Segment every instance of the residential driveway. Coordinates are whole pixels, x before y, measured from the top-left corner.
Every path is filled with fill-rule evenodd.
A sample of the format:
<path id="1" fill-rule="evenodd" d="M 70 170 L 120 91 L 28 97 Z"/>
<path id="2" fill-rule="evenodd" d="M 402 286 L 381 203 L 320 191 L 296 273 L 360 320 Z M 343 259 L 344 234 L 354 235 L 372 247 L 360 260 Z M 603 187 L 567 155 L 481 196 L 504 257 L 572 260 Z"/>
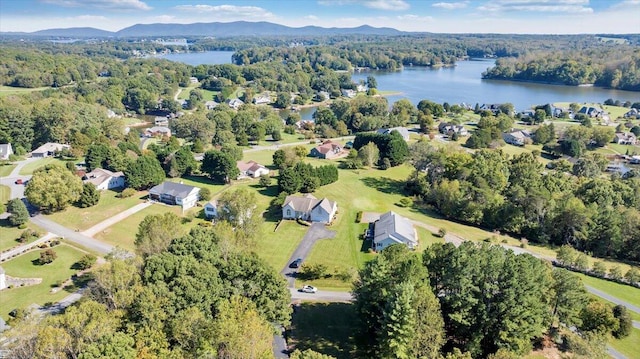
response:
<path id="1" fill-rule="evenodd" d="M 152 202 L 144 202 L 117 214 L 87 229 L 81 233 L 86 236 L 91 237 L 100 232 L 120 221 L 121 221 L 134 214 L 152 205 Z"/>
<path id="2" fill-rule="evenodd" d="M 112 245 L 99 241 L 75 231 L 74 231 L 46 218 L 42 215 L 34 215 L 29 219 L 35 224 L 56 235 L 79 245 L 89 250 L 97 253 L 103 255 L 110 253 L 114 248 Z"/>
<path id="3" fill-rule="evenodd" d="M 47 241 L 57 237 L 54 233 L 47 233 L 43 236 L 33 242 L 27 244 L 21 245 L 5 252 L 0 253 L 0 261 L 8 260 L 14 256 L 20 255 L 24 251 L 34 246 L 38 246 L 43 243 Z"/>
<path id="4" fill-rule="evenodd" d="M 376 212 L 363 212 L 361 216 L 360 222 L 363 223 L 370 223 L 374 222 L 379 219 L 381 214 Z"/>
<path id="5" fill-rule="evenodd" d="M 289 268 L 289 264 L 296 259 L 299 258 L 305 259 L 310 252 L 317 240 L 334 238 L 336 234 L 335 231 L 327 229 L 325 225 L 321 223 L 313 223 L 310 227 L 300 243 L 281 272 L 287 280 L 290 288 L 293 288 L 295 284 L 295 276 L 299 268 Z"/>

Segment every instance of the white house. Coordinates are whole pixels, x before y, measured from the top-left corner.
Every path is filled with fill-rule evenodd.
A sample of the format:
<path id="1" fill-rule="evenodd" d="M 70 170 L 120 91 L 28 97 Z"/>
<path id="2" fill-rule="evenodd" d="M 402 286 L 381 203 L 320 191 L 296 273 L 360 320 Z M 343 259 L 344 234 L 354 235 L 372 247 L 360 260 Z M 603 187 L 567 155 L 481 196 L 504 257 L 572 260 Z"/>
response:
<path id="1" fill-rule="evenodd" d="M 253 101 L 253 103 L 257 105 L 264 104 L 270 104 L 271 102 L 271 97 L 268 92 L 254 97 L 252 101 Z"/>
<path id="2" fill-rule="evenodd" d="M 525 130 L 511 130 L 513 131 L 503 133 L 502 136 L 504 141 L 507 143 L 518 146 L 524 146 L 527 140 L 531 135 L 529 131 Z"/>
<path id="3" fill-rule="evenodd" d="M 90 172 L 86 173 L 83 177 L 83 183 L 91 183 L 95 185 L 96 189 L 101 190 L 107 190 L 117 188 L 124 188 L 125 184 L 125 178 L 124 173 L 120 171 L 115 173 L 105 169 L 97 168 Z"/>
<path id="4" fill-rule="evenodd" d="M 1 266 L 0 268 L 0 290 L 1 290 L 7 287 L 6 280 L 6 275 L 5 271 Z"/>
<path id="5" fill-rule="evenodd" d="M 405 244 L 408 248 L 413 249 L 417 247 L 418 243 L 418 239 L 416 231 L 411 222 L 406 218 L 399 215 L 392 211 L 382 214 L 378 220 L 374 222 L 374 228 L 373 249 L 376 251 L 380 251 L 393 244 Z"/>
<path id="6" fill-rule="evenodd" d="M 205 107 L 207 110 L 211 110 L 215 109 L 218 105 L 218 103 L 214 101 L 210 100 L 205 102 Z"/>
<path id="7" fill-rule="evenodd" d="M 635 145 L 637 142 L 637 138 L 633 133 L 629 132 L 625 133 L 615 133 L 615 136 L 613 142 L 618 144 L 631 145 Z"/>
<path id="8" fill-rule="evenodd" d="M 167 117 L 157 116 L 156 116 L 154 120 L 154 125 L 157 126 L 168 127 L 169 125 L 169 121 Z"/>
<path id="9" fill-rule="evenodd" d="M 70 149 L 70 146 L 68 145 L 56 143 L 46 143 L 39 147 L 35 150 L 31 152 L 31 156 L 35 158 L 42 158 L 52 156 L 64 149 Z"/>
<path id="10" fill-rule="evenodd" d="M 233 98 L 235 99 L 230 99 L 228 102 L 229 107 L 234 108 L 232 109 L 238 110 L 244 103 L 243 101 L 237 98 Z"/>
<path id="11" fill-rule="evenodd" d="M 217 207 L 218 205 L 217 200 L 211 200 L 204 205 L 204 211 L 205 217 L 209 219 L 216 218 L 217 216 Z"/>
<path id="12" fill-rule="evenodd" d="M 172 205 L 179 205 L 184 210 L 195 206 L 199 198 L 199 194 L 200 188 L 173 182 L 166 181 L 161 184 L 154 187 L 149 190 L 149 199 Z"/>
<path id="13" fill-rule="evenodd" d="M 380 129 L 376 131 L 378 132 L 376 133 L 386 135 L 390 135 L 392 131 L 396 131 L 399 132 L 402 137 L 405 141 L 409 141 L 410 137 L 410 135 L 408 129 L 404 127 L 395 127 L 393 128 Z"/>
<path id="14" fill-rule="evenodd" d="M 11 156 L 14 153 L 12 147 L 13 146 L 9 143 L 7 144 L 0 144 L 0 160 L 8 160 L 10 155 Z"/>
<path id="15" fill-rule="evenodd" d="M 257 178 L 263 175 L 268 175 L 270 171 L 266 167 L 252 160 L 251 161 L 245 162 L 241 161 L 237 161 L 237 166 L 240 172 L 239 178 L 244 178 L 248 177 L 251 178 Z"/>
<path id="16" fill-rule="evenodd" d="M 282 207 L 282 211 L 283 219 L 300 219 L 314 222 L 329 223 L 333 220 L 337 212 L 337 203 L 326 198 L 318 199 L 309 193 L 302 196 L 287 196 Z"/>

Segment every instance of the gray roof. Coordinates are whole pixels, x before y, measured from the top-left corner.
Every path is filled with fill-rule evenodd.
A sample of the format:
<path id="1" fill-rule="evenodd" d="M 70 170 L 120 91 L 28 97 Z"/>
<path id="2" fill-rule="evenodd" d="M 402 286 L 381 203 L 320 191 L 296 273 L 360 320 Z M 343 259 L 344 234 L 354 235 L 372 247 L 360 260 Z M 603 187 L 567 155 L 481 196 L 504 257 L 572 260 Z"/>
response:
<path id="1" fill-rule="evenodd" d="M 387 238 L 391 238 L 395 241 L 413 246 L 417 244 L 416 233 L 411 222 L 406 218 L 399 215 L 392 211 L 385 213 L 380 216 L 379 220 L 374 223 L 374 243 L 377 243 L 386 239 Z"/>
<path id="2" fill-rule="evenodd" d="M 197 187 L 166 181 L 154 187 L 149 190 L 150 193 L 159 194 L 165 194 L 170 195 L 174 197 L 178 197 L 183 198 L 187 197 Z"/>
<path id="3" fill-rule="evenodd" d="M 105 169 L 97 168 L 90 172 L 85 174 L 84 179 L 84 183 L 91 183 L 97 186 L 113 177 L 124 177 L 124 173 L 120 171 L 115 173 Z"/>
<path id="4" fill-rule="evenodd" d="M 335 202 L 325 198 L 321 200 L 318 199 L 311 194 L 306 194 L 301 197 L 291 195 L 287 196 L 284 202 L 283 207 L 289 205 L 295 210 L 299 212 L 309 212 L 318 206 L 324 209 L 326 212 L 331 213 L 335 204 Z"/>
<path id="5" fill-rule="evenodd" d="M 0 157 L 6 156 L 11 148 L 11 144 L 0 144 Z"/>
<path id="6" fill-rule="evenodd" d="M 34 153 L 56 152 L 57 152 L 62 150 L 66 148 L 70 148 L 70 146 L 68 145 L 57 143 L 46 143 L 31 152 Z"/>
<path id="7" fill-rule="evenodd" d="M 396 127 L 392 128 L 385 128 L 377 130 L 377 133 L 382 134 L 391 134 L 392 131 L 398 131 L 403 137 L 404 138 L 409 137 L 409 132 L 407 128 L 403 127 Z"/>

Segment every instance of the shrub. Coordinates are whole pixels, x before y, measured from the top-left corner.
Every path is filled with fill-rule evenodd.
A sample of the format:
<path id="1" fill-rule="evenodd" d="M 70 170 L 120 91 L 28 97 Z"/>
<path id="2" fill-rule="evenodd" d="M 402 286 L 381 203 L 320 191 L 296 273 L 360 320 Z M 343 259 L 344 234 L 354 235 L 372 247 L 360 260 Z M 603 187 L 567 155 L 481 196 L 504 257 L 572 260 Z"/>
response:
<path id="1" fill-rule="evenodd" d="M 528 245 L 528 240 L 525 238 L 523 238 L 519 241 L 521 242 L 520 245 L 521 248 L 526 248 Z"/>
<path id="2" fill-rule="evenodd" d="M 40 257 L 38 260 L 39 264 L 43 265 L 51 263 L 57 258 L 57 255 L 55 251 L 51 249 L 46 249 L 48 250 L 45 250 L 40 253 Z"/>
<path id="3" fill-rule="evenodd" d="M 61 243 L 60 240 L 56 240 L 58 239 L 54 240 L 51 241 L 49 246 L 52 247 L 59 245 Z"/>
<path id="4" fill-rule="evenodd" d="M 123 190 L 119 195 L 120 198 L 127 198 L 133 196 L 136 192 L 136 190 L 132 188 L 127 188 Z"/>
<path id="5" fill-rule="evenodd" d="M 25 243 L 36 239 L 39 237 L 39 233 L 34 230 L 30 229 L 26 229 L 26 230 L 22 232 L 20 236 L 17 240 L 21 243 Z"/>
<path id="6" fill-rule="evenodd" d="M 265 174 L 263 175 L 261 175 L 259 181 L 259 185 L 263 187 L 267 187 L 271 185 L 272 184 L 272 180 L 270 176 Z"/>
<path id="7" fill-rule="evenodd" d="M 405 208 L 406 207 L 411 207 L 413 204 L 413 200 L 405 197 L 406 198 L 403 198 L 396 204 L 397 206 Z"/>
<path id="8" fill-rule="evenodd" d="M 207 188 L 201 188 L 199 193 L 200 199 L 201 200 L 205 201 L 209 201 L 211 198 L 211 191 Z"/>
<path id="9" fill-rule="evenodd" d="M 442 238 L 444 238 L 445 237 L 447 233 L 446 229 L 442 228 L 441 227 L 438 231 L 438 236 Z"/>
<path id="10" fill-rule="evenodd" d="M 77 263 L 77 267 L 81 270 L 85 270 L 90 268 L 96 263 L 97 259 L 98 258 L 94 255 L 90 254 L 85 254 Z"/>
<path id="11" fill-rule="evenodd" d="M 362 211 L 358 211 L 360 212 L 357 212 L 356 217 L 355 223 L 356 221 L 356 223 L 360 223 L 361 221 L 363 212 Z"/>
<path id="12" fill-rule="evenodd" d="M 317 263 L 319 264 L 303 264 L 303 265 L 299 274 L 300 278 L 304 280 L 315 280 L 326 277 L 328 275 L 327 270 L 328 269 L 326 265 Z"/>

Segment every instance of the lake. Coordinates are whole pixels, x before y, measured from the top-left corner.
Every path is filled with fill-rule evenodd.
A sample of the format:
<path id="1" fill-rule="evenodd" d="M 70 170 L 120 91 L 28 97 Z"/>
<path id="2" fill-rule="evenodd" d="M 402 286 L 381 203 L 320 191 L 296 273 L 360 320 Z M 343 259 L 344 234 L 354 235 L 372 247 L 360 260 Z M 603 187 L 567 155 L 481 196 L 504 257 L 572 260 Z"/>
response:
<path id="1" fill-rule="evenodd" d="M 590 102 L 601 103 L 610 98 L 622 101 L 640 102 L 640 93 L 592 87 L 582 87 L 481 79 L 481 73 L 493 65 L 493 60 L 483 60 L 459 61 L 455 67 L 430 68 L 426 67 L 406 67 L 401 71 L 390 72 L 380 71 L 361 72 L 352 74 L 353 82 L 366 81 L 367 76 L 371 75 L 375 76 L 379 91 L 392 91 L 399 94 L 387 96 L 390 104 L 400 99 L 407 98 L 416 106 L 420 100 L 426 99 L 439 103 L 459 104 L 464 103 L 471 105 L 487 103 L 512 103 L 518 111 L 527 109 L 534 105 L 558 102 L 574 102 L 579 103 Z M 211 51 L 210 52 L 169 54 L 161 57 L 174 61 L 180 61 L 191 65 L 231 63 L 231 51 Z M 310 119 L 315 109 L 311 108 L 300 111 L 302 119 Z"/>

